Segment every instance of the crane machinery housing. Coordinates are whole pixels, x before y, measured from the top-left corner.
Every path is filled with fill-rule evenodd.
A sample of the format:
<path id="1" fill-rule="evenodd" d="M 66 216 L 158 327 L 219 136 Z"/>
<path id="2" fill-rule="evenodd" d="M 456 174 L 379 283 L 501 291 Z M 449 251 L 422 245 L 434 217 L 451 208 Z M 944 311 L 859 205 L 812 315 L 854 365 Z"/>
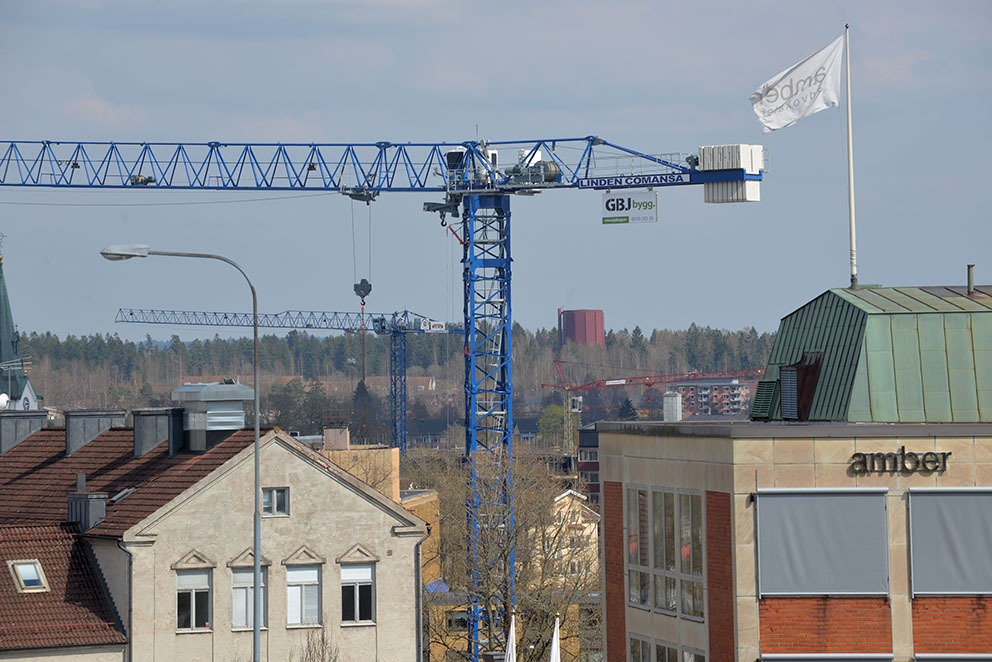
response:
<path id="1" fill-rule="evenodd" d="M 514 588 L 513 513 L 511 250 L 510 196 L 569 189 L 609 190 L 703 185 L 705 202 L 757 202 L 764 164 L 761 146 L 727 145 L 701 147 L 695 155 L 655 155 L 621 146 L 595 136 L 576 138 L 448 143 L 195 143 L 23 141 L 0 141 L 0 186 L 148 190 L 238 190 L 335 191 L 366 203 L 387 192 L 439 193 L 444 199 L 424 202 L 424 210 L 457 219 L 462 250 L 465 353 L 465 438 L 468 620 L 469 658 L 476 662 L 485 651 L 505 648 Z M 506 163 L 502 156 L 516 152 L 518 158 Z"/>

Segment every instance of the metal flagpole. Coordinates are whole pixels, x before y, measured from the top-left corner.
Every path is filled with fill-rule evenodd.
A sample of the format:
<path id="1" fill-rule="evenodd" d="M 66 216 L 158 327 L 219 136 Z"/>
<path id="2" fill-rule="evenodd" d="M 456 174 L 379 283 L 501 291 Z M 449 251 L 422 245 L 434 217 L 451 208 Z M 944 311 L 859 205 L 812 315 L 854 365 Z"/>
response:
<path id="1" fill-rule="evenodd" d="M 848 177 L 849 201 L 850 247 L 850 270 L 851 288 L 856 288 L 858 283 L 857 272 L 855 214 L 853 162 L 853 150 L 851 100 L 850 46 L 849 39 L 849 24 L 845 24 L 846 83 L 847 113 Z"/>

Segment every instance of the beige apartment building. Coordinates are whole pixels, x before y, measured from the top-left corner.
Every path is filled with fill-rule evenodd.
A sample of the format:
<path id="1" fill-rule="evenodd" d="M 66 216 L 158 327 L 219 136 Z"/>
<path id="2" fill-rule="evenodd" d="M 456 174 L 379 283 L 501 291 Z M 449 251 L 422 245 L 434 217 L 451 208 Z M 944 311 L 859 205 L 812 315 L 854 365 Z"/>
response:
<path id="1" fill-rule="evenodd" d="M 185 396 L 184 407 L 135 412 L 134 427 L 123 427 L 124 412 L 68 412 L 66 429 L 41 429 L 22 438 L 8 438 L 0 458 L 0 485 L 6 498 L 0 506 L 0 523 L 59 522 L 69 517 L 109 595 L 113 615 L 111 628 L 127 640 L 125 649 L 115 657 L 98 659 L 234 661 L 250 659 L 252 635 L 253 434 L 240 421 L 221 423 L 251 395 L 228 385 L 201 385 Z M 322 640 L 344 662 L 416 660 L 420 653 L 420 547 L 428 532 L 423 520 L 283 432 L 266 431 L 261 440 L 263 612 L 261 617 L 263 660 L 282 661 L 298 657 L 306 643 Z M 0 635 L 0 651 L 14 659 L 44 659 L 25 649 L 5 651 Z M 208 405 L 194 417 L 195 402 Z M 0 414 L 0 432 L 11 430 Z M 70 631 L 79 624 L 64 623 Z"/>

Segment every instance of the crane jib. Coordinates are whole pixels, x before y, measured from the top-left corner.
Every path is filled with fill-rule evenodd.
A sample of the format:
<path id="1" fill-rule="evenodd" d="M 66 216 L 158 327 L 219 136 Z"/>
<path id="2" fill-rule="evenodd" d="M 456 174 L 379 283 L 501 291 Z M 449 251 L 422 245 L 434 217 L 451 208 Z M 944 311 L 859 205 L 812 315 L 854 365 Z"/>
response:
<path id="1" fill-rule="evenodd" d="M 614 177 L 599 177 L 578 179 L 578 188 L 591 188 L 595 189 L 606 188 L 632 188 L 687 184 L 697 183 L 692 181 L 690 173 L 672 174 L 634 175 Z"/>

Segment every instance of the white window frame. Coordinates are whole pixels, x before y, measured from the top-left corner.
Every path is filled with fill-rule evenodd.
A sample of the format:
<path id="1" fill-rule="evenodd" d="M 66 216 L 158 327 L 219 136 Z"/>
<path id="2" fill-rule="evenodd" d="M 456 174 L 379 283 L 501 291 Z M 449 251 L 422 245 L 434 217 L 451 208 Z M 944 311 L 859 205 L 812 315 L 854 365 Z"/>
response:
<path id="1" fill-rule="evenodd" d="M 596 448 L 579 448 L 578 453 L 578 462 L 599 462 L 599 450 Z"/>
<path id="2" fill-rule="evenodd" d="M 232 591 L 232 630 L 242 630 L 253 629 L 254 595 L 254 567 L 236 567 L 231 569 Z M 267 567 L 261 567 L 262 619 L 260 625 L 260 629 L 267 629 L 268 623 L 268 594 Z M 237 623 L 237 606 L 239 602 L 243 604 L 245 622 Z"/>
<path id="3" fill-rule="evenodd" d="M 341 563 L 341 594 L 342 606 L 341 619 L 342 625 L 374 625 L 376 621 L 376 588 L 375 573 L 376 569 L 374 563 Z M 362 587 L 369 587 L 370 601 L 370 619 L 361 619 L 361 599 Z M 352 588 L 353 611 L 354 619 L 346 620 L 344 613 L 345 591 L 346 587 Z"/>
<path id="4" fill-rule="evenodd" d="M 49 592 L 50 588 L 44 570 L 39 560 L 35 559 L 21 559 L 17 560 L 9 560 L 8 563 L 17 591 L 20 593 Z M 36 577 L 27 580 L 19 568 L 27 566 L 33 567 Z M 29 585 L 35 580 L 39 582 L 38 585 Z"/>
<path id="5" fill-rule="evenodd" d="M 262 496 L 261 513 L 263 517 L 288 517 L 290 514 L 290 491 L 289 487 L 268 487 L 262 489 Z M 277 510 L 278 499 L 277 497 L 279 493 L 284 494 L 283 502 L 284 506 L 283 510 Z M 268 505 L 265 504 L 268 499 Z"/>
<path id="6" fill-rule="evenodd" d="M 176 569 L 176 632 L 211 632 L 213 628 L 212 610 L 213 606 L 212 568 L 200 568 L 196 569 Z M 179 599 L 181 594 L 189 594 L 189 627 L 181 627 L 179 621 Z M 204 626 L 197 626 L 197 595 L 205 592 L 207 596 L 207 612 Z M 188 577 L 188 585 L 180 586 L 180 577 Z M 200 582 L 192 582 L 193 578 L 200 578 Z"/>
<path id="7" fill-rule="evenodd" d="M 322 627 L 322 569 L 320 565 L 301 565 L 287 565 L 286 570 L 286 585 L 287 607 L 286 611 L 287 627 Z M 316 591 L 316 621 L 307 620 L 307 593 Z M 316 579 L 291 575 L 299 575 L 308 571 L 315 571 Z M 298 620 L 292 620 L 293 614 L 290 606 L 295 604 L 298 615 Z M 294 596 L 294 589 L 298 589 L 298 594 Z"/>

